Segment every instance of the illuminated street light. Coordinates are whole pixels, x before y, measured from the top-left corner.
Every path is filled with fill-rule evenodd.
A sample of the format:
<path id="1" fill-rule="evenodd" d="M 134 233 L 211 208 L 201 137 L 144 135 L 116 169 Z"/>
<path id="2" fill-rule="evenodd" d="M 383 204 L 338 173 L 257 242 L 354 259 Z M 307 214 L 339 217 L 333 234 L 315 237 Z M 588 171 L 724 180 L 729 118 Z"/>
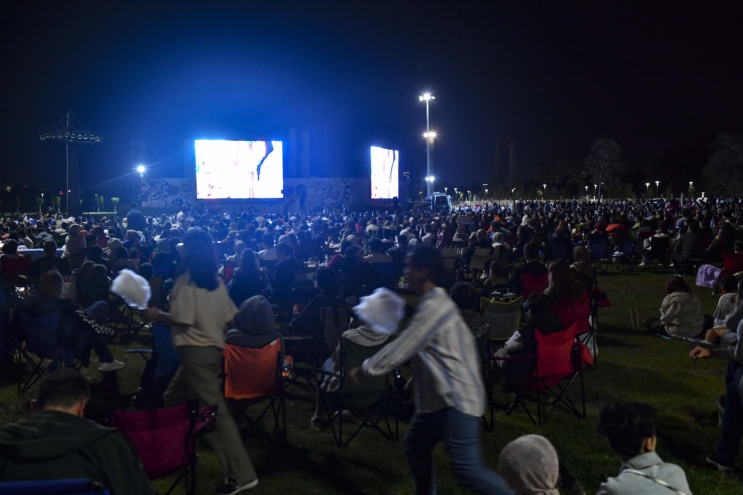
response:
<path id="1" fill-rule="evenodd" d="M 429 101 L 436 98 L 429 93 L 425 93 L 419 97 L 419 101 L 425 101 L 426 105 L 426 132 L 423 136 L 427 138 L 426 143 L 427 167 L 427 176 L 431 176 L 432 172 L 431 161 L 431 146 L 433 138 L 435 138 L 435 133 L 432 134 L 430 130 L 430 124 Z M 427 194 L 431 195 L 431 182 L 427 182 Z"/>
<path id="2" fill-rule="evenodd" d="M 140 174 L 141 178 L 142 177 L 146 170 L 146 167 L 143 165 L 138 165 L 136 169 Z"/>
<path id="3" fill-rule="evenodd" d="M 659 182 L 661 181 L 655 181 L 656 185 L 656 196 L 659 197 Z"/>

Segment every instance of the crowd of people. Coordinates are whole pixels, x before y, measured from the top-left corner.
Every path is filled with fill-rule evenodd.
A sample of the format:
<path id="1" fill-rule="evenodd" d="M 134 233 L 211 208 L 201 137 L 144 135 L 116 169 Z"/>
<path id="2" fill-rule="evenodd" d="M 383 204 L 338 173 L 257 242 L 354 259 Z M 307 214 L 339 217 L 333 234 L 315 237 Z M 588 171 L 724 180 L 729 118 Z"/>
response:
<path id="1" fill-rule="evenodd" d="M 8 271 L 27 250 L 42 248 L 44 253 L 29 266 L 3 350 L 25 339 L 24 319 L 59 314 L 57 339 L 87 367 L 93 349 L 105 374 L 125 366 L 111 355 L 107 342 L 123 337 L 117 325 L 124 302 L 110 291 L 111 282 L 122 269 L 136 272 L 149 283 L 152 296 L 144 315 L 148 323 L 168 326 L 182 362 L 161 400 L 165 407 L 195 398 L 205 405 L 218 404 L 216 429 L 207 436 L 226 475 L 216 492 L 234 494 L 256 487 L 258 479 L 217 381 L 225 343 L 257 349 L 288 335 L 324 341 L 323 307 L 354 315 L 357 322 L 343 336 L 370 347 L 387 343 L 382 351 L 348 374 L 356 382 L 385 374 L 412 361 L 412 378 L 405 389 L 412 389 L 416 408 L 405 437 L 405 449 L 417 494 L 436 493 L 431 453 L 438 440 L 445 443 L 457 479 L 477 493 L 557 493 L 558 486 L 581 494 L 581 485 L 560 462 L 548 439 L 535 435 L 522 436 L 502 449 L 497 474 L 485 466 L 479 447 L 479 419 L 487 405 L 477 341 L 489 333 L 480 313 L 480 299 L 497 293 L 524 299 L 522 325 L 494 355 L 494 371 L 501 374 L 507 392 L 524 392 L 534 369 L 535 331 L 550 334 L 577 328 L 576 335 L 587 335 L 595 324 L 595 306 L 604 295 L 596 288 L 595 245 L 606 245 L 602 260 L 631 249 L 641 267 L 654 261 L 675 267 L 659 317 L 646 320 L 648 332 L 699 340 L 691 359 L 715 357 L 730 361 L 720 444 L 707 460 L 723 471 L 732 470 L 743 430 L 743 410 L 740 387 L 743 363 L 738 347 L 743 311 L 743 269 L 720 280 L 721 297 L 716 314 L 706 316 L 683 276 L 688 262 L 719 262 L 727 254 L 743 254 L 743 212 L 740 201 L 710 199 L 705 202 L 516 202 L 506 205 L 491 203 L 438 214 L 419 207 L 406 211 L 350 211 L 347 207 L 297 214 L 263 214 L 185 206 L 176 214 L 144 215 L 134 203 L 125 217 L 79 218 L 24 216 L 0 218 L 1 268 Z M 65 368 L 45 376 L 36 395 L 41 412 L 0 429 L 0 481 L 60 477 L 63 465 L 90 462 L 80 451 L 108 450 L 117 457 L 117 469 L 96 464 L 78 469 L 96 473 L 113 493 L 149 493 L 152 489 L 120 483 L 121 470 L 134 481 L 142 478 L 141 466 L 116 433 L 102 427 L 81 434 L 96 440 L 59 449 L 54 459 L 32 452 L 31 444 L 54 438 L 53 424 L 69 423 L 72 430 L 89 428 L 71 417 L 82 417 L 90 391 L 85 378 Z M 601 409 L 599 427 L 623 462 L 619 475 L 602 484 L 599 493 L 691 493 L 683 471 L 656 456 L 656 413 L 644 403 L 614 402 Z M 404 288 L 420 297 L 409 324 L 400 326 L 404 308 L 393 291 Z M 398 319 L 382 322 L 366 309 L 380 299 Z M 297 291 L 298 275 L 314 272 L 314 289 Z M 486 251 L 488 262 L 482 269 L 470 269 L 471 261 Z M 453 268 L 445 265 L 443 253 L 458 250 Z M 318 353 L 316 348 L 295 349 L 298 355 Z M 666 250 L 658 256 L 656 239 L 662 239 Z M 337 370 L 330 354 L 325 369 Z M 323 422 L 318 407 L 311 423 Z M 528 280 L 544 280 L 536 289 Z"/>

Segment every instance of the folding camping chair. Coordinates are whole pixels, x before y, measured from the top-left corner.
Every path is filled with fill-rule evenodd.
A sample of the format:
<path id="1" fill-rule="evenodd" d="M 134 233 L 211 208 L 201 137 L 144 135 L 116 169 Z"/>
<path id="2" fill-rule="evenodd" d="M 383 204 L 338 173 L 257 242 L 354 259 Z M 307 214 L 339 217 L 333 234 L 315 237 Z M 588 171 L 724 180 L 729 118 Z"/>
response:
<path id="1" fill-rule="evenodd" d="M 110 495 L 109 490 L 102 484 L 96 481 L 83 478 L 78 479 L 66 479 L 56 480 L 32 481 L 4 482 L 0 483 L 0 492 L 4 495 Z"/>
<path id="2" fill-rule="evenodd" d="M 536 293 L 543 293 L 548 286 L 549 280 L 548 272 L 542 275 L 535 275 L 521 274 L 522 295 L 523 301 L 527 301 L 530 295 Z"/>
<path id="3" fill-rule="evenodd" d="M 18 390 L 21 395 L 25 393 L 47 373 L 55 370 L 62 365 L 79 370 L 82 365 L 80 361 L 76 360 L 72 352 L 64 347 L 57 345 L 57 334 L 59 319 L 58 312 L 43 316 L 32 318 L 23 314 L 20 316 L 24 334 L 24 344 L 19 350 L 21 357 L 26 359 L 31 367 L 31 373 L 25 382 L 19 376 Z"/>
<path id="4" fill-rule="evenodd" d="M 224 362 L 224 395 L 230 405 L 238 414 L 238 420 L 243 417 L 256 427 L 262 429 L 261 421 L 268 411 L 272 412 L 274 419 L 273 434 L 282 440 L 286 442 L 286 420 L 282 371 L 283 364 L 280 359 L 281 339 L 277 339 L 260 349 L 248 348 L 230 344 L 226 344 L 223 352 Z M 251 406 L 267 400 L 268 404 L 256 418 L 249 416 L 246 410 Z"/>
<path id="5" fill-rule="evenodd" d="M 348 329 L 348 310 L 345 308 L 322 307 L 321 310 L 321 321 L 323 326 L 326 349 L 328 355 L 332 355 L 336 349 L 343 333 Z"/>
<path id="6" fill-rule="evenodd" d="M 625 270 L 623 271 L 631 272 L 637 262 L 636 239 L 627 239 L 623 242 L 622 251 L 620 252 L 616 252 L 612 254 L 612 259 L 615 267 L 620 271 Z"/>
<path id="7" fill-rule="evenodd" d="M 535 329 L 535 355 L 503 358 L 492 355 L 493 360 L 513 361 L 527 359 L 534 359 L 535 367 L 526 389 L 516 395 L 514 400 L 508 407 L 505 414 L 509 414 L 520 404 L 532 421 L 540 427 L 551 417 L 558 405 L 562 405 L 575 414 L 579 418 L 585 418 L 585 401 L 582 368 L 582 364 L 578 356 L 578 345 L 575 340 L 577 325 L 573 325 L 565 331 L 551 334 L 543 334 L 539 329 Z M 568 395 L 570 389 L 576 378 L 580 379 L 581 390 L 582 414 L 576 407 Z M 536 394 L 537 412 L 536 421 L 524 402 L 528 393 Z M 549 412 L 543 411 L 542 396 L 546 391 L 551 393 L 553 401 Z M 568 381 L 567 385 L 563 387 L 563 381 Z"/>
<path id="8" fill-rule="evenodd" d="M 720 275 L 721 280 L 728 276 L 733 275 L 736 273 L 743 271 L 743 253 L 722 253 L 722 272 Z"/>
<path id="9" fill-rule="evenodd" d="M 593 239 L 588 241 L 588 247 L 591 257 L 591 261 L 596 263 L 601 270 L 606 273 L 611 262 L 607 258 L 608 244 L 608 240 Z"/>
<path id="10" fill-rule="evenodd" d="M 9 287 L 12 287 L 17 296 L 23 296 L 32 286 L 31 281 L 29 277 L 32 264 L 32 260 L 30 256 L 24 256 L 22 255 L 16 258 L 3 257 L 2 266 L 2 270 L 5 282 Z"/>
<path id="11" fill-rule="evenodd" d="M 518 328 L 522 313 L 522 308 L 524 299 L 521 296 L 506 303 L 492 300 L 487 298 L 481 298 L 480 303 L 480 307 L 485 321 L 489 326 L 490 339 L 497 340 L 506 340 L 510 338 Z"/>
<path id="12" fill-rule="evenodd" d="M 365 360 L 373 356 L 388 344 L 386 342 L 380 346 L 366 347 L 355 344 L 347 339 L 340 338 L 340 371 L 335 373 L 315 368 L 314 372 L 325 377 L 325 381 L 321 387 L 331 380 L 338 380 L 338 390 L 328 391 L 320 394 L 322 404 L 328 420 L 323 426 L 322 431 L 330 428 L 337 446 L 346 447 L 363 428 L 373 428 L 389 441 L 396 441 L 398 437 L 398 420 L 395 415 L 395 429 L 393 433 L 387 413 L 394 391 L 386 376 L 368 377 L 359 385 L 346 378 L 348 371 L 362 365 Z M 344 441 L 343 434 L 344 411 L 348 411 L 360 423 L 351 436 Z"/>
<path id="13" fill-rule="evenodd" d="M 491 248 L 476 248 L 470 260 L 468 268 L 471 278 L 475 278 L 477 273 L 484 271 L 485 268 L 488 262 L 491 258 Z"/>
<path id="14" fill-rule="evenodd" d="M 164 478 L 180 472 L 166 493 L 168 495 L 183 481 L 186 494 L 196 495 L 196 469 L 198 460 L 195 448 L 195 440 L 199 435 L 213 430 L 217 406 L 213 405 L 199 409 L 194 401 L 167 408 L 140 410 L 113 410 L 109 425 L 116 428 L 131 441 L 140 455 L 146 473 L 152 479 Z"/>
<path id="15" fill-rule="evenodd" d="M 152 407 L 162 405 L 162 397 L 169 383 L 175 374 L 180 364 L 180 357 L 173 343 L 170 328 L 160 324 L 153 324 L 152 328 L 153 342 L 153 349 L 129 349 L 124 352 L 140 355 L 146 362 L 140 382 L 140 390 L 135 394 L 134 403 L 139 407 L 145 406 Z"/>
<path id="16" fill-rule="evenodd" d="M 668 263 L 669 255 L 670 237 L 656 237 L 654 236 L 650 238 L 651 245 L 649 250 L 645 255 L 645 261 L 653 261 L 659 265 Z"/>
<path id="17" fill-rule="evenodd" d="M 461 256 L 461 250 L 457 248 L 442 248 L 441 253 L 444 265 L 445 270 L 448 272 L 455 272 L 457 268 L 458 262 Z"/>

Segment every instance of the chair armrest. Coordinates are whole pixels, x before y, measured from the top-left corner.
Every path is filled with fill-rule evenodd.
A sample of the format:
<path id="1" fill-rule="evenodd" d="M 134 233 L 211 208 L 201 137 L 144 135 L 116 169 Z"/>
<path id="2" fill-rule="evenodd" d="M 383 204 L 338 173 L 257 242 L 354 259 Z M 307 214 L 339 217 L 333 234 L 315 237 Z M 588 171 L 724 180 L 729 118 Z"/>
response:
<path id="1" fill-rule="evenodd" d="M 215 420 L 215 416 L 219 405 L 211 405 L 199 409 L 196 414 L 194 425 L 194 433 L 199 433 L 203 430 L 207 433 L 213 431 L 216 425 Z"/>
<path id="2" fill-rule="evenodd" d="M 503 361 L 523 361 L 529 359 L 533 359 L 537 357 L 533 355 L 506 357 L 499 357 L 494 354 L 490 356 L 492 360 Z"/>
<path id="3" fill-rule="evenodd" d="M 329 372 L 329 371 L 314 367 L 305 363 L 293 363 L 293 369 L 307 372 L 318 373 L 327 376 L 337 376 L 337 372 Z"/>
<path id="4" fill-rule="evenodd" d="M 153 349 L 128 349 L 124 351 L 127 353 L 140 354 L 146 354 L 153 353 Z"/>

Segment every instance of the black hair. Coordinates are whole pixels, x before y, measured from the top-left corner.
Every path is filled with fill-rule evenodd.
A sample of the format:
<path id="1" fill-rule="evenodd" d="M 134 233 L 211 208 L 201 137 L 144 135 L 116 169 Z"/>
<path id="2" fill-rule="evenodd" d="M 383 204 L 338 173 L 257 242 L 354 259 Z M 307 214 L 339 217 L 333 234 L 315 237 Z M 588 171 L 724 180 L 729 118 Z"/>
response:
<path id="1" fill-rule="evenodd" d="M 140 265 L 139 270 L 139 275 L 147 280 L 148 280 L 154 277 L 154 267 L 149 263 L 144 263 Z"/>
<path id="2" fill-rule="evenodd" d="M 474 308 L 477 301 L 478 291 L 470 282 L 458 282 L 451 289 L 450 297 L 461 310 L 470 309 Z"/>
<path id="3" fill-rule="evenodd" d="M 382 240 L 377 237 L 371 238 L 368 244 L 369 250 L 374 253 L 379 252 L 381 252 L 382 246 Z"/>
<path id="4" fill-rule="evenodd" d="M 335 271 L 331 268 L 326 266 L 322 266 L 317 269 L 315 277 L 316 277 L 316 282 L 318 287 L 328 293 L 334 294 L 338 291 L 337 282 L 337 277 Z"/>
<path id="5" fill-rule="evenodd" d="M 87 400 L 90 396 L 90 385 L 86 378 L 80 373 L 70 368 L 62 368 L 48 374 L 41 380 L 36 397 L 38 405 L 41 410 L 52 407 L 70 408 L 81 400 Z"/>
<path id="6" fill-rule="evenodd" d="M 617 453 L 624 456 L 633 457 L 642 453 L 642 444 L 646 439 L 654 437 L 656 433 L 657 414 L 653 408 L 647 404 L 639 402 L 616 401 L 605 404 L 599 414 L 598 433 L 606 435 L 613 450 Z"/>
<path id="7" fill-rule="evenodd" d="M 11 238 L 3 244 L 2 248 L 2 252 L 5 254 L 16 254 L 18 246 L 18 242 L 14 239 Z"/>
<path id="8" fill-rule="evenodd" d="M 726 293 L 733 293 L 737 290 L 738 284 L 738 280 L 733 274 L 724 278 L 722 282 L 722 287 Z"/>
<path id="9" fill-rule="evenodd" d="M 441 254 L 438 248 L 429 244 L 418 244 L 408 257 L 407 263 L 411 267 L 417 270 L 427 270 L 429 278 L 434 284 L 440 287 L 445 286 L 448 279 Z"/>
<path id="10" fill-rule="evenodd" d="M 524 304 L 524 309 L 528 311 L 533 315 L 537 315 L 552 311 L 554 311 L 554 300 L 549 296 L 542 293 L 532 293 Z"/>
<path id="11" fill-rule="evenodd" d="M 217 275 L 218 269 L 218 265 L 212 237 L 203 229 L 196 227 L 188 230 L 184 238 L 185 258 L 182 265 L 181 274 L 188 272 L 193 282 L 197 287 L 211 291 L 215 290 L 219 286 Z"/>

